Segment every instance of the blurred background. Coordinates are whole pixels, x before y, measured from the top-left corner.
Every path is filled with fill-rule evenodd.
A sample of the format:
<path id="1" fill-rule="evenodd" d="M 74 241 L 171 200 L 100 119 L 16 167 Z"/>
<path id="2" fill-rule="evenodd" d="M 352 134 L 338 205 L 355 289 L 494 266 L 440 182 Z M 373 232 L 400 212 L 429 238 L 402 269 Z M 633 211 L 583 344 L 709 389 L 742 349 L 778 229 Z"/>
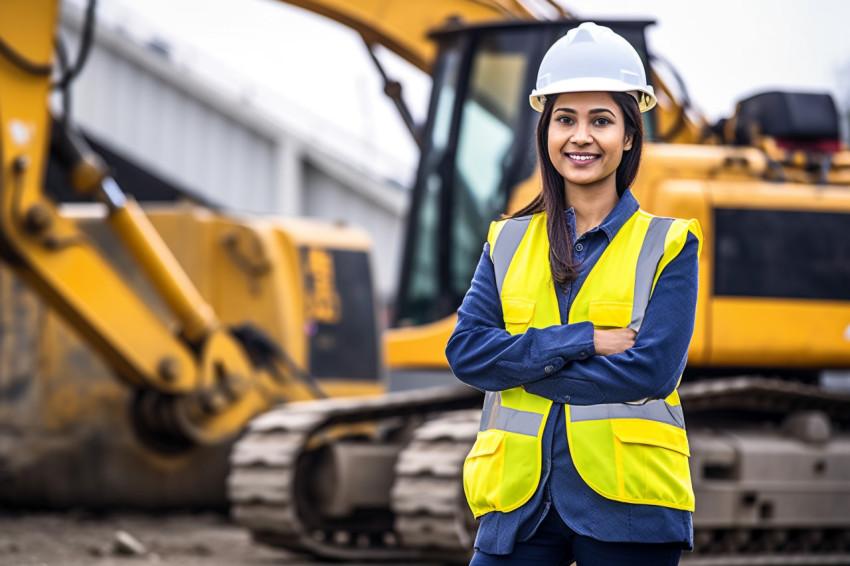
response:
<path id="1" fill-rule="evenodd" d="M 634 194 L 654 215 L 698 219 L 705 234 L 694 332 L 678 395 L 650 401 L 670 412 L 680 399 L 688 422 L 687 442 L 680 421 L 661 423 L 678 443 L 652 437 L 611 442 L 625 454 L 688 452 L 697 505 L 692 566 L 847 564 L 850 554 L 850 152 L 847 147 L 850 104 L 850 3 L 843 0 L 594 1 L 516 0 L 292 0 L 361 26 L 361 33 L 301 9 L 270 0 L 20 0 L 0 2 L 0 119 L 4 168 L 0 212 L 0 508 L 59 509 L 218 510 L 205 532 L 238 529 L 243 551 L 255 541 L 329 559 L 467 561 L 477 526 L 461 490 L 463 462 L 475 443 L 488 458 L 506 443 L 477 444 L 482 392 L 458 383 L 443 353 L 491 221 L 520 208 L 540 189 L 532 136 L 538 117 L 526 101 L 542 53 L 578 19 L 606 20 L 652 63 L 658 106 L 644 117 L 648 140 Z M 77 562 L 39 558 L 41 524 L 0 513 L 0 560 L 32 552 L 32 563 L 87 564 L 104 553 L 100 542 L 83 548 L 76 514 L 61 517 L 45 537 L 72 542 Z M 174 535 L 153 516 L 132 524 L 153 536 Z M 626 326 L 614 307 L 592 321 L 601 326 Z M 44 129 L 46 92 L 51 92 L 52 130 Z M 192 516 L 174 531 L 194 532 L 198 523 Z M 399 82 L 404 105 L 384 95 L 396 89 Z M 116 539 L 113 555 L 129 545 Z"/>

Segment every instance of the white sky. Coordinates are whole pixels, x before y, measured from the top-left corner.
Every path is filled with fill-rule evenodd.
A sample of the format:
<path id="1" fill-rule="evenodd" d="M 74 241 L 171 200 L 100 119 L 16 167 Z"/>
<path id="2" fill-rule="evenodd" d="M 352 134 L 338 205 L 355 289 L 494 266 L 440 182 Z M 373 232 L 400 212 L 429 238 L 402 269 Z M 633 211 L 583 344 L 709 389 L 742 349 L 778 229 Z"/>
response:
<path id="1" fill-rule="evenodd" d="M 391 162 L 412 171 L 417 153 L 382 91 L 382 86 L 358 36 L 335 23 L 294 8 L 267 0 L 101 0 L 101 9 L 128 28 L 158 30 L 154 33 L 190 46 L 181 56 L 212 68 L 244 85 L 245 92 L 271 92 L 280 97 L 281 109 L 310 121 L 325 132 L 341 131 L 352 140 L 366 140 L 373 149 L 370 160 Z M 650 49 L 672 63 L 680 72 L 696 106 L 712 121 L 732 114 L 736 101 L 759 90 L 777 89 L 830 91 L 845 109 L 850 105 L 850 0 L 606 0 L 562 2 L 581 18 L 638 19 L 657 20 L 648 35 Z M 418 75 L 400 70 L 406 81 L 406 95 L 419 118 L 424 112 L 429 82 Z M 404 173 L 395 177 L 406 183 Z"/>
<path id="2" fill-rule="evenodd" d="M 830 91 L 846 109 L 850 100 L 850 0 L 713 0 L 709 1 L 675 0 L 593 0 L 593 2 L 571 2 L 579 16 L 591 18 L 598 15 L 619 18 L 644 17 L 658 21 L 648 32 L 649 48 L 666 58 L 679 70 L 695 103 L 712 121 L 733 114 L 735 102 L 753 92 L 775 88 Z M 848 76 L 839 84 L 841 74 Z"/>

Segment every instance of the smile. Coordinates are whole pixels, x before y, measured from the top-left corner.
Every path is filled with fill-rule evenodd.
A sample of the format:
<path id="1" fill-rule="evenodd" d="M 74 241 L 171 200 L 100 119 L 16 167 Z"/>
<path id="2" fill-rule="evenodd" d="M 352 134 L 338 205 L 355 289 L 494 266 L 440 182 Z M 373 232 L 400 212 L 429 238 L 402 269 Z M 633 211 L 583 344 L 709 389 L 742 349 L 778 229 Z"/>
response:
<path id="1" fill-rule="evenodd" d="M 579 162 L 589 162 L 598 159 L 600 156 L 597 154 L 584 154 L 568 153 L 567 155 L 571 160 Z"/>

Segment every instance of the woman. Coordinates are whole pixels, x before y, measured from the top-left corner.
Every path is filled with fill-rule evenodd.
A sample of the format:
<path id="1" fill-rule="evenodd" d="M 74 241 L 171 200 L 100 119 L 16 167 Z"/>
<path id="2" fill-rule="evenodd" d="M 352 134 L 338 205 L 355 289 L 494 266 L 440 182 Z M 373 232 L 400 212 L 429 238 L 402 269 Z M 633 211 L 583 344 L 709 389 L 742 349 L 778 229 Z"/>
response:
<path id="1" fill-rule="evenodd" d="M 493 224 L 446 352 L 455 375 L 467 384 L 487 392 L 479 436 L 464 465 L 464 486 L 471 509 L 481 520 L 472 564 L 576 564 L 580 566 L 675 565 L 683 549 L 692 548 L 693 493 L 688 468 L 688 446 L 677 391 L 694 325 L 700 233 L 697 222 L 655 217 L 641 210 L 629 189 L 638 171 L 643 139 L 641 113 L 654 107 L 655 98 L 638 55 L 628 42 L 607 28 L 585 22 L 554 44 L 543 59 L 530 103 L 541 114 L 537 130 L 537 147 L 542 176 L 542 191 L 531 204 L 508 219 Z"/>

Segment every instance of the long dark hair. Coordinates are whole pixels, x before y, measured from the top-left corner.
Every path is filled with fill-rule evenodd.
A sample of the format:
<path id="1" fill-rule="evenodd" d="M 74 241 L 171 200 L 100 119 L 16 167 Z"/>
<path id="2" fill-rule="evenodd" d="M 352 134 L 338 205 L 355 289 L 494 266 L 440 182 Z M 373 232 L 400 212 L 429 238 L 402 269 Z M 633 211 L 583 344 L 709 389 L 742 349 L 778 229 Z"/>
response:
<path id="1" fill-rule="evenodd" d="M 548 152 L 548 135 L 550 122 L 557 96 L 548 96 L 537 125 L 536 136 L 538 158 L 542 179 L 542 189 L 530 204 L 509 217 L 517 217 L 545 211 L 547 215 L 547 229 L 550 245 L 550 261 L 553 278 L 560 283 L 577 279 L 577 264 L 573 262 L 573 242 L 568 230 L 564 212 L 567 208 L 564 179 L 551 162 Z M 615 175 L 617 194 L 621 196 L 630 187 L 638 173 L 644 135 L 643 124 L 637 100 L 628 93 L 610 92 L 611 96 L 625 117 L 625 133 L 632 136 L 632 148 L 624 153 Z"/>

